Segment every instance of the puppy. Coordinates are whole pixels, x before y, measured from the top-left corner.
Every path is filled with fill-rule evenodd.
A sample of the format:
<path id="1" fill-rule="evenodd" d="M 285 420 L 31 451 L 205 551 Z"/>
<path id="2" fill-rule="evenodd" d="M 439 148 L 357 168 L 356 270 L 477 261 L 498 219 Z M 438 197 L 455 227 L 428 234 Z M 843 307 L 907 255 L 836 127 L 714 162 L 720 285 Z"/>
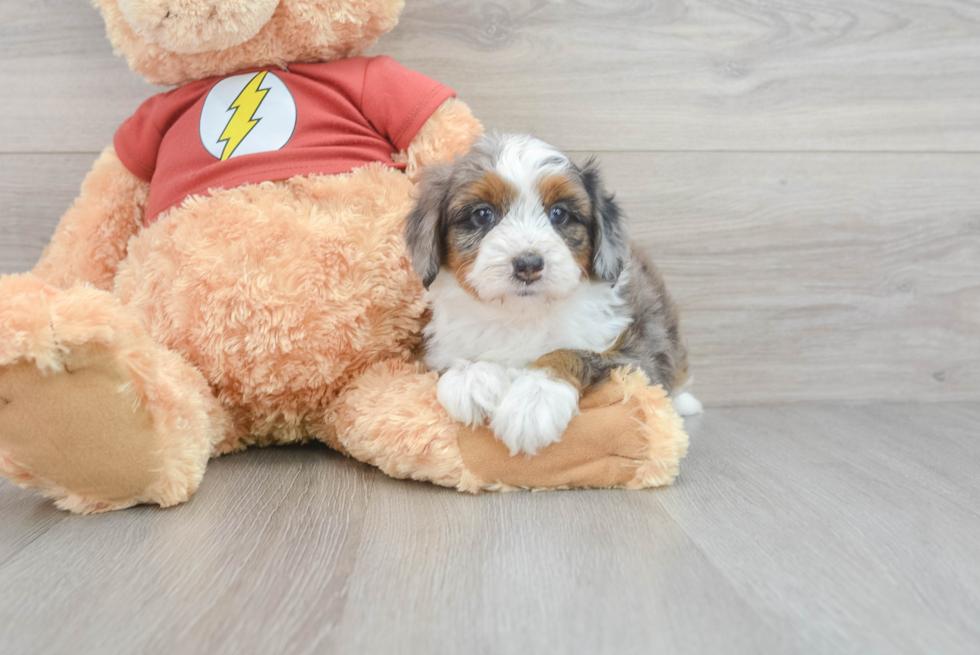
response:
<path id="1" fill-rule="evenodd" d="M 680 339 L 677 311 L 657 270 L 645 253 L 629 240 L 623 214 L 603 185 L 594 159 L 580 168 L 554 147 L 529 136 L 495 134 L 484 137 L 469 154 L 448 165 L 427 169 L 420 182 L 419 201 L 407 219 L 406 240 L 413 266 L 426 288 L 432 316 L 424 332 L 424 358 L 430 369 L 440 371 L 438 399 L 454 419 L 469 424 L 488 423 L 496 436 L 514 453 L 536 454 L 541 448 L 558 440 L 577 410 L 581 391 L 608 378 L 612 369 L 629 366 L 643 370 L 652 384 L 661 384 L 668 393 L 681 389 L 688 379 L 687 352 Z M 701 404 L 690 394 L 677 394 L 673 401 L 681 414 L 699 413 Z"/>

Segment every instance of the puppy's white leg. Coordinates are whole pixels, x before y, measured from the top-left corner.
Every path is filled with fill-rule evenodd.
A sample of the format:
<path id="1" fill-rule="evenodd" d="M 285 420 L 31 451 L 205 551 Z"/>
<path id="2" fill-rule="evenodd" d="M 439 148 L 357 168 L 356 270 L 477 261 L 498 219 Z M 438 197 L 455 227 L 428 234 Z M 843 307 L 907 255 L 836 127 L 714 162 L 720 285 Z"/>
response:
<path id="1" fill-rule="evenodd" d="M 682 392 L 672 397 L 673 404 L 676 411 L 681 417 L 695 415 L 703 412 L 703 407 L 701 402 L 689 392 Z"/>
<path id="2" fill-rule="evenodd" d="M 538 450 L 552 443 L 559 441 L 570 420 L 578 413 L 579 393 L 575 387 L 566 382 L 552 379 L 544 370 L 529 370 L 523 372 L 516 378 L 502 398 L 491 420 L 491 427 L 496 437 L 508 447 L 512 456 L 521 451 L 533 456 Z"/>
<path id="3" fill-rule="evenodd" d="M 480 425 L 491 415 L 513 379 L 505 367 L 489 362 L 471 362 L 464 360 L 457 360 L 440 378 L 437 385 L 437 398 L 453 419 L 468 425 Z"/>

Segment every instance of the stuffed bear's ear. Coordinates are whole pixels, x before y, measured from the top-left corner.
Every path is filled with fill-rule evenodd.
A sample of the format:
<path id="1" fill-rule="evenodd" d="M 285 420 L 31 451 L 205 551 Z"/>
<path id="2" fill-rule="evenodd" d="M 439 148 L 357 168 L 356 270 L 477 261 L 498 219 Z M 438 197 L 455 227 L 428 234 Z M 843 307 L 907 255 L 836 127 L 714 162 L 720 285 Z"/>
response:
<path id="1" fill-rule="evenodd" d="M 451 188 L 452 168 L 450 164 L 430 166 L 423 170 L 418 191 L 419 195 L 416 205 L 407 218 L 405 234 L 406 243 L 413 267 L 426 289 L 431 285 L 438 273 L 442 262 L 443 244 L 443 219 Z"/>
<path id="2" fill-rule="evenodd" d="M 589 196 L 592 207 L 593 233 L 593 267 L 596 277 L 607 282 L 616 283 L 629 258 L 629 240 L 626 222 L 622 212 L 612 195 L 606 191 L 595 158 L 588 161 L 580 170 L 583 185 Z"/>

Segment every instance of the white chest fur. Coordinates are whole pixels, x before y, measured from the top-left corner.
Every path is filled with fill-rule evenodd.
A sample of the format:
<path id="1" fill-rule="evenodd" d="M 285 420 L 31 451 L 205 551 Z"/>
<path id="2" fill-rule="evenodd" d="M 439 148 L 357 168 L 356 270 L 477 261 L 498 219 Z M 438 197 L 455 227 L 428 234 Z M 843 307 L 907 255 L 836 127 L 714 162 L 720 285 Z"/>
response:
<path id="1" fill-rule="evenodd" d="M 443 272 L 436 279 L 428 291 L 428 299 L 433 313 L 431 321 L 425 330 L 426 342 L 426 363 L 432 370 L 445 370 L 457 359 L 495 362 L 506 366 L 523 367 L 545 354 L 558 349 L 578 349 L 599 352 L 606 351 L 633 320 L 619 291 L 625 283 L 625 274 L 615 287 L 602 283 L 584 283 L 569 297 L 561 301 L 547 302 L 537 298 L 510 299 L 504 302 L 486 303 L 479 301 L 459 287 L 452 275 Z"/>

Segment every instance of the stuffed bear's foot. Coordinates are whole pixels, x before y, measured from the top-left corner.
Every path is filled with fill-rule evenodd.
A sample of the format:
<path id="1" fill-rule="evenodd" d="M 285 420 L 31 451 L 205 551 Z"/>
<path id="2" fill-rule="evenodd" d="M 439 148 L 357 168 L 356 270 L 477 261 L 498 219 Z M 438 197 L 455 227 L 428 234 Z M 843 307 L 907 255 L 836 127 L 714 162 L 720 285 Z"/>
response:
<path id="1" fill-rule="evenodd" d="M 29 275 L 5 277 L 0 282 L 0 472 L 20 486 L 39 489 L 62 508 L 81 513 L 101 512 L 142 503 L 156 503 L 166 507 L 186 500 L 197 489 L 214 441 L 224 427 L 224 415 L 200 374 L 180 357 L 151 340 L 137 320 L 109 294 L 84 285 L 60 291 Z"/>
<path id="2" fill-rule="evenodd" d="M 686 452 L 687 438 L 681 421 L 661 387 L 649 387 L 643 373 L 615 371 L 611 381 L 581 398 L 581 413 L 572 419 L 560 441 L 543 448 L 537 456 L 510 455 L 508 448 L 485 427 L 468 427 L 452 420 L 437 399 L 437 376 L 400 362 L 384 362 L 367 371 L 344 394 L 324 422 L 323 440 L 359 459 L 375 465 L 394 477 L 426 480 L 465 491 L 591 487 L 645 488 L 670 484 L 677 475 L 679 462 Z"/>

